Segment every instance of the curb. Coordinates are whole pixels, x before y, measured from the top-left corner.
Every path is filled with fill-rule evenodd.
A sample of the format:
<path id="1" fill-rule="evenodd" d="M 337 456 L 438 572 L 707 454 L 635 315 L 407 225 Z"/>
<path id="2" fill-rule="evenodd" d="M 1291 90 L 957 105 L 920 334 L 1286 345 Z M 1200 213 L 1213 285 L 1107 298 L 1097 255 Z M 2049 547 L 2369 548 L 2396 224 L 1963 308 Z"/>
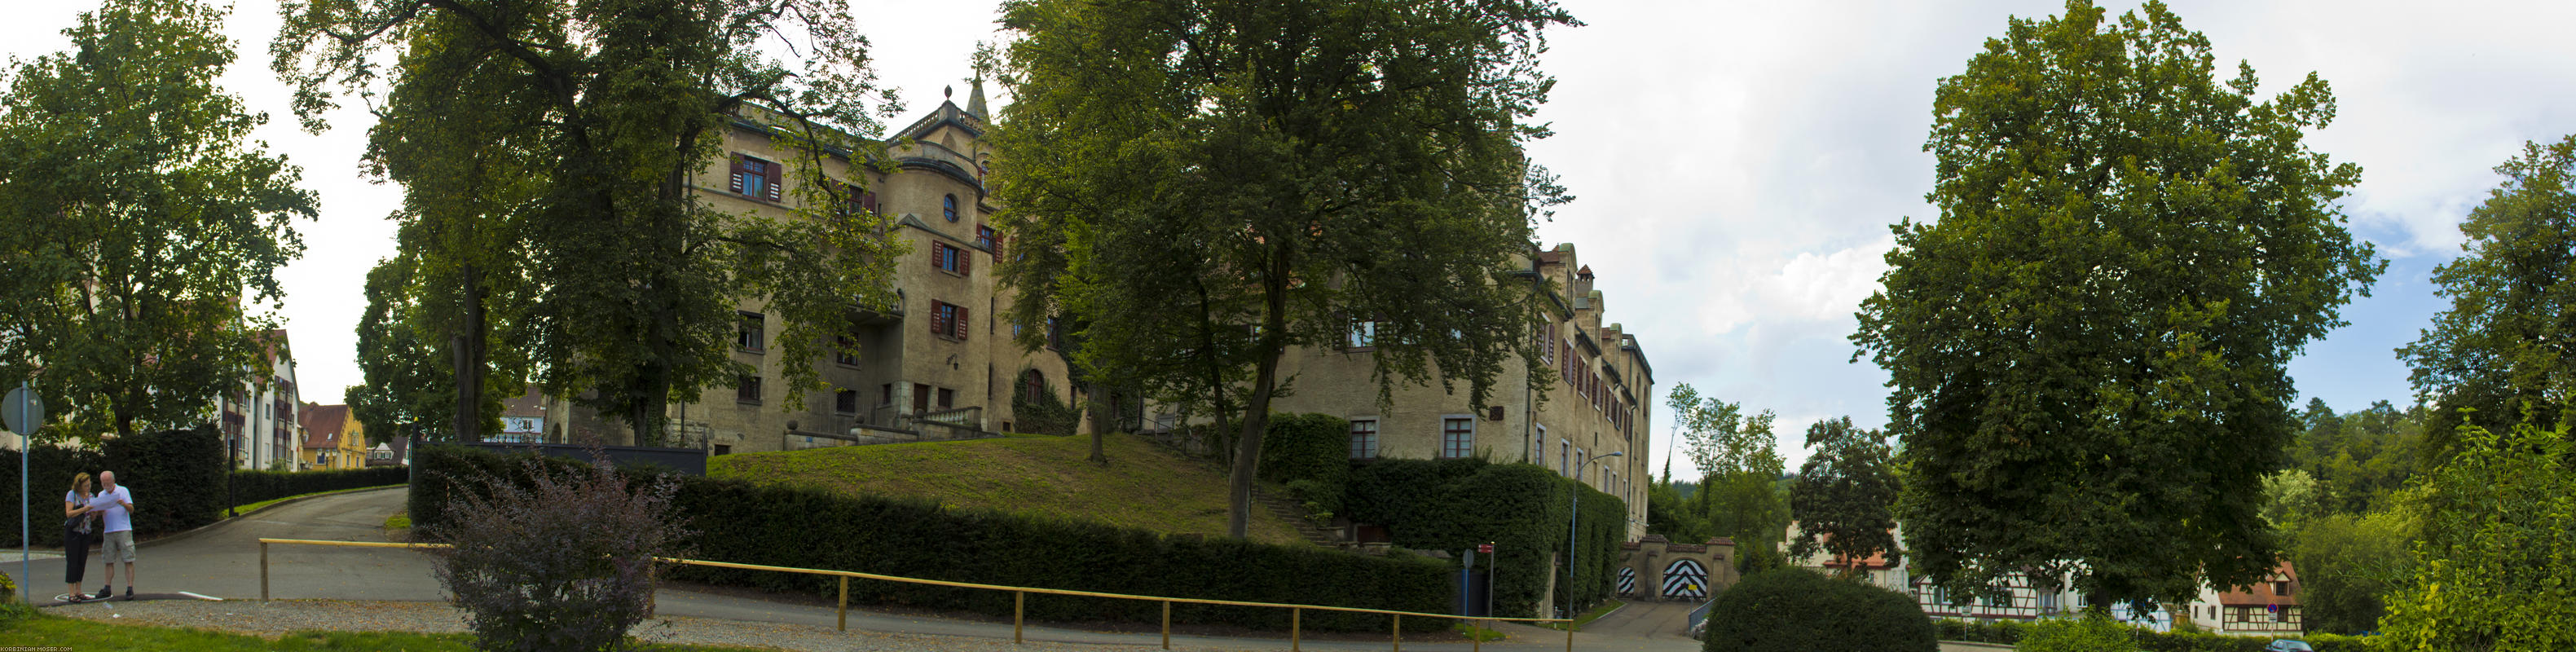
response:
<path id="1" fill-rule="evenodd" d="M 316 498 L 385 490 L 408 489 L 408 485 L 393 485 L 383 487 L 363 488 L 321 493 L 282 500 L 249 512 L 246 512 L 186 531 L 165 535 L 135 543 L 137 548 L 155 547 L 160 544 L 192 538 L 205 532 L 262 512 L 269 511 L 282 506 Z"/>

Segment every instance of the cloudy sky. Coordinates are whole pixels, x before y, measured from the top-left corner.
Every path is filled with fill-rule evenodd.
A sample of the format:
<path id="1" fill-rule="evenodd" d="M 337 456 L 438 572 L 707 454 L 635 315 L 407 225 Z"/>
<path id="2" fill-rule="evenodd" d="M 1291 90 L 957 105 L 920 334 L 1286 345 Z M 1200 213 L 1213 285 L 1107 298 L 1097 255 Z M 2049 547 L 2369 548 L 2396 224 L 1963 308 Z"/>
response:
<path id="1" fill-rule="evenodd" d="M 1847 414 L 1866 427 L 1884 424 L 1884 373 L 1868 363 L 1850 364 L 1854 308 L 1874 289 L 1896 220 L 1938 215 L 1924 200 L 1934 161 L 1922 151 L 1933 87 L 2003 29 L 2007 17 L 2056 15 L 2064 5 L 2044 0 L 1919 2 L 1675 2 L 1566 0 L 1585 27 L 1554 31 L 1544 66 L 1561 81 L 1542 116 L 1559 134 L 1533 148 L 1580 198 L 1539 229 L 1546 243 L 1572 242 L 1597 274 L 1613 320 L 1637 335 L 1654 366 L 1659 393 L 1686 382 L 1708 395 L 1779 413 L 1783 448 L 1793 466 L 1805 457 L 1800 434 L 1815 420 Z M 2554 140 L 2576 129 L 2576 46 L 2562 31 L 2576 20 L 2576 3 L 2529 1 L 2421 3 L 2383 0 L 2183 1 L 2173 5 L 2188 27 L 2208 34 L 2224 69 L 2248 60 L 2273 92 L 2313 70 L 2331 83 L 2341 107 L 2335 124 L 2310 136 L 2312 148 L 2365 167 L 2363 181 L 2344 205 L 2354 229 L 2393 261 L 2372 295 L 2344 309 L 2351 324 L 2310 347 L 2290 368 L 2303 393 L 2348 411 L 2376 400 L 2411 403 L 2403 366 L 2391 356 L 2443 305 L 2427 285 L 2428 270 L 2458 252 L 2457 221 L 2498 182 L 2491 170 L 2529 140 Z M 304 168 L 306 185 L 322 193 L 322 220 L 301 225 L 309 253 L 284 271 L 286 310 L 306 400 L 328 403 L 359 379 L 352 330 L 362 306 L 362 273 L 392 249 L 389 222 L 398 189 L 369 183 L 354 170 L 368 118 L 343 110 L 321 136 L 302 133 L 291 125 L 284 88 L 267 72 L 266 45 L 277 24 L 273 0 L 242 0 L 227 29 L 245 54 L 224 80 L 228 88 L 276 119 L 259 136 Z M 885 81 L 902 89 L 912 118 L 940 102 L 942 86 L 961 83 L 975 41 L 995 39 L 990 3 L 853 0 Z M 22 59 L 61 49 L 83 2 L 19 8 L 0 27 L 0 52 Z M 1670 415 L 1658 405 L 1655 461 L 1664 459 Z M 2137 4 L 2111 0 L 2115 13 Z"/>

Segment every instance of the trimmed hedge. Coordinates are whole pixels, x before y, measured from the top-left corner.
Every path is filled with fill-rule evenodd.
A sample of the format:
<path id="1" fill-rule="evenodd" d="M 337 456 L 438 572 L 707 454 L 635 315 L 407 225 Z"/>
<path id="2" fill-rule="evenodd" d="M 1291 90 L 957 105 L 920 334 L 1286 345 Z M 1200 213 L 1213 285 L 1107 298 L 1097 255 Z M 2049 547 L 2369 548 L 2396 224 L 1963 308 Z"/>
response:
<path id="1" fill-rule="evenodd" d="M 1402 553 L 1376 558 L 1311 547 L 1262 544 L 1238 539 L 1181 537 L 1091 523 L 942 507 L 931 500 L 847 495 L 813 487 L 756 485 L 739 481 L 682 476 L 674 506 L 686 529 L 685 557 L 806 568 L 851 570 L 918 578 L 1159 596 L 1344 606 L 1436 613 L 1448 612 L 1452 585 L 1446 564 Z M 457 481 L 478 475 L 523 479 L 525 455 L 505 455 L 444 445 L 417 449 L 410 510 L 415 524 L 427 532 L 446 523 L 445 499 L 466 488 Z M 1006 616 L 1012 612 L 1012 593 L 854 579 L 850 586 L 855 601 Z M 1160 623 L 1159 602 L 1029 595 L 1026 615 L 1037 620 Z M 833 597 L 838 580 L 820 575 L 689 567 L 673 568 L 669 578 Z M 1174 622 L 1226 624 L 1265 629 L 1286 629 L 1291 615 L 1284 609 L 1174 604 Z M 1385 631 L 1386 616 L 1313 611 L 1303 615 L 1303 627 L 1316 630 Z M 1425 632 L 1449 628 L 1447 620 L 1419 618 L 1407 621 L 1406 631 Z M 546 457 L 537 463 L 550 472 L 568 473 L 580 462 Z"/>
<path id="2" fill-rule="evenodd" d="M 386 466 L 365 469 L 291 472 L 259 471 L 243 471 L 231 475 L 231 501 L 236 505 L 244 505 L 278 498 L 338 490 L 406 484 L 409 468 L 400 466 Z"/>
<path id="3" fill-rule="evenodd" d="M 1709 652 L 1825 651 L 1830 652 L 1936 652 L 1939 647 L 1934 625 L 1909 595 L 1860 582 L 1834 579 L 1804 568 L 1782 568 L 1748 575 L 1715 597 L 1708 615 L 1703 649 Z"/>
<path id="4" fill-rule="evenodd" d="M 1534 617 L 1548 586 L 1547 555 L 1567 550 L 1570 496 L 1580 487 L 1580 566 L 1570 573 L 1576 610 L 1587 609 L 1610 597 L 1626 529 L 1624 504 L 1617 498 L 1582 485 L 1539 466 L 1518 463 L 1498 464 L 1475 458 L 1446 460 L 1378 459 L 1354 468 L 1343 502 L 1351 521 L 1387 526 L 1395 544 L 1413 549 L 1463 551 L 1488 542 L 1496 543 L 1499 567 L 1493 585 L 1494 612 L 1504 617 Z"/>
<path id="5" fill-rule="evenodd" d="M 2226 635 L 2203 631 L 2183 632 L 2159 632 L 2127 624 L 2135 648 L 2149 652 L 2261 652 L 2276 638 Z M 1935 623 L 1940 640 L 2005 644 L 2019 644 L 2033 630 L 2034 624 L 2010 620 L 1982 623 L 1943 618 Z M 2307 642 L 2321 652 L 2362 652 L 2367 649 L 2366 638 L 2321 633 L 2304 635 L 2293 639 Z"/>
<path id="6" fill-rule="evenodd" d="M 39 445 L 30 451 L 31 491 L 38 499 L 31 504 L 32 536 L 38 545 L 61 545 L 61 521 L 58 497 L 69 488 L 71 477 L 78 472 L 116 471 L 120 482 L 136 497 L 133 523 L 138 534 L 145 536 L 182 531 L 215 522 L 225 507 L 221 490 L 226 463 L 223 442 L 211 429 L 148 432 L 106 440 L 97 451 Z M 0 522 L 7 532 L 0 536 L 0 545 L 17 545 L 19 524 L 15 510 L 0 510 L 9 512 Z M 7 471 L 0 478 L 7 488 L 0 495 L 15 501 L 18 489 L 17 464 L 5 464 Z"/>
<path id="7" fill-rule="evenodd" d="M 1258 474 L 1261 479 L 1284 484 L 1305 480 L 1336 488 L 1346 484 L 1350 475 L 1350 423 L 1347 419 L 1323 414 L 1283 414 L 1271 414 L 1264 433 Z"/>

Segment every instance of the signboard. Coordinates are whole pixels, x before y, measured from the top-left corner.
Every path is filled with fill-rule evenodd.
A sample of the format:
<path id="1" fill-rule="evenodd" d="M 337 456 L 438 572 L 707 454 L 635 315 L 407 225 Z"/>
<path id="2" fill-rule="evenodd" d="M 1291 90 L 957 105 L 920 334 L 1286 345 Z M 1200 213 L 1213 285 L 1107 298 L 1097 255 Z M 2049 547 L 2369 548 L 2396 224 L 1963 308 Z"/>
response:
<path id="1" fill-rule="evenodd" d="M 1490 554 L 1494 552 L 1494 544 L 1488 543 L 1484 544 L 1480 544 L 1477 549 L 1477 552 L 1481 553 Z"/>
<path id="2" fill-rule="evenodd" d="M 543 417 L 510 417 L 504 416 L 502 420 L 501 433 L 518 434 L 543 434 Z"/>
<path id="3" fill-rule="evenodd" d="M 31 388 L 23 386 L 9 391 L 4 398 L 0 398 L 0 425 L 5 425 L 9 431 L 23 435 L 29 435 L 40 426 L 44 419 L 44 404 L 33 392 Z"/>

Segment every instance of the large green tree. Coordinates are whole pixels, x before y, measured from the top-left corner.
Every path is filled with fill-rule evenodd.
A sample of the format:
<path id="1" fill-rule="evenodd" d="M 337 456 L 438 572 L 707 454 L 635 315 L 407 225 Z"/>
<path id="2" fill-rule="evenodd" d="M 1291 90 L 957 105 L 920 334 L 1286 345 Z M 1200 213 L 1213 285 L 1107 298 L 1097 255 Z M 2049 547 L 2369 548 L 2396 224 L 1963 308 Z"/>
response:
<path id="1" fill-rule="evenodd" d="M 2567 337 L 2576 327 L 2576 261 L 2576 147 L 2576 134 L 2551 144 L 2527 143 L 2522 153 L 2494 169 L 2505 179 L 2461 224 L 2464 255 L 2435 267 L 2436 294 L 2453 301 L 2414 342 L 2396 351 L 2412 368 L 2410 379 L 2419 400 L 2436 406 L 2424 463 L 2429 468 L 2448 456 L 2456 426 L 2465 423 L 2499 431 L 2527 419 L 2546 428 L 2567 420 L 2566 407 L 2576 396 L 2576 345 Z"/>
<path id="2" fill-rule="evenodd" d="M 1738 550 L 1772 552 L 1785 539 L 1791 511 L 1783 479 L 1785 461 L 1776 450 L 1777 438 L 1773 431 L 1776 415 L 1768 410 L 1747 416 L 1739 403 L 1728 403 L 1713 397 L 1702 397 L 1697 404 L 1676 410 L 1675 419 L 1685 450 L 1701 473 L 1700 486 L 1689 502 L 1714 534 L 1735 539 Z M 1675 406 L 1697 393 L 1678 386 L 1668 399 Z"/>
<path id="3" fill-rule="evenodd" d="M 2210 43 L 2158 1 L 2108 22 L 2103 8 L 2072 0 L 2061 17 L 2014 20 L 1956 75 L 1939 81 L 1927 150 L 1936 156 L 1935 223 L 1898 223 L 1881 290 L 1863 302 L 1854 343 L 1890 374 L 1890 428 L 1900 439 L 1907 480 L 1897 511 L 1915 567 L 1960 597 L 1984 592 L 2009 575 L 2067 576 L 2102 609 L 2112 602 L 2184 602 L 2205 582 L 2228 586 L 2256 581 L 2276 559 L 2275 535 L 2258 516 L 2261 477 L 2280 468 L 2294 433 L 2287 360 L 2341 322 L 2337 310 L 2386 267 L 2367 244 L 2350 237 L 2337 202 L 2361 171 L 2306 148 L 2302 134 L 2330 122 L 2336 106 L 2326 83 L 2313 75 L 2265 101 L 2249 64 L 2222 84 L 2215 79 Z"/>
<path id="4" fill-rule="evenodd" d="M 13 66 L 0 110 L 0 254 L 0 302 L 9 305 L 8 332 L 0 332 L 0 361 L 15 379 L 40 374 L 45 394 L 69 420 L 61 433 L 83 436 L 202 424 L 211 398 L 243 381 L 247 370 L 265 366 L 256 332 L 274 322 L 253 309 L 283 301 L 275 271 L 303 251 L 292 222 L 316 216 L 314 194 L 297 188 L 300 171 L 250 138 L 265 116 L 248 112 L 214 83 L 235 59 L 234 46 L 220 34 L 225 12 L 190 0 L 108 0 L 66 31 L 73 48 Z"/>
<path id="5" fill-rule="evenodd" d="M 2412 510 L 2389 510 L 2362 515 L 2330 514 L 2310 519 L 2299 532 L 2289 551 L 2302 584 L 2299 596 L 2304 631 L 2350 634 L 2377 630 L 2385 610 L 2384 597 L 2411 581 L 2414 557 L 2410 547 L 2418 537 L 2420 517 Z"/>
<path id="6" fill-rule="evenodd" d="M 2380 650 L 2542 651 L 2576 649 L 2576 450 L 2565 427 L 2544 428 L 2534 424 L 2519 424 L 2503 432 L 2465 425 L 2457 435 L 2457 453 L 2431 470 L 2423 483 L 2422 524 L 2412 576 L 2381 597 L 2385 602 Z"/>
<path id="7" fill-rule="evenodd" d="M 1813 423 L 1805 435 L 1810 454 L 1791 486 L 1790 513 L 1800 532 L 1790 543 L 1789 556 L 1802 559 L 1823 550 L 1834 559 L 1859 561 L 1884 552 L 1892 564 L 1900 560 L 1892 511 L 1899 489 L 1891 452 L 1882 431 L 1856 428 L 1847 416 Z M 1843 569 L 1846 574 L 1860 570 L 1856 563 Z"/>
<path id="8" fill-rule="evenodd" d="M 848 209 L 864 177 L 827 178 L 825 160 L 877 161 L 879 120 L 900 108 L 877 88 L 845 0 L 323 0 L 285 3 L 274 66 L 297 87 L 297 111 L 314 130 L 337 89 L 386 98 L 365 159 L 370 171 L 404 185 L 403 230 L 408 286 L 381 296 L 417 308 L 387 311 L 375 329 L 409 328 L 409 340 L 385 330 L 372 357 L 438 350 L 455 362 L 444 377 L 457 391 L 451 427 L 467 438 L 488 427 L 492 389 L 516 390 L 517 373 L 533 373 L 547 391 L 628 421 L 639 444 L 657 441 L 668 401 L 732 383 L 750 369 L 730 357 L 736 301 L 753 300 L 784 324 L 771 353 L 787 360 L 817 360 L 855 309 L 891 306 L 891 260 L 901 247 L 881 216 Z M 720 213 L 701 201 L 692 180 L 718 161 L 723 134 L 737 119 L 764 126 L 773 142 L 791 150 L 790 219 Z M 787 410 L 821 382 L 810 364 L 784 364 Z M 787 63 L 764 55 L 764 39 L 791 47 L 799 60 Z M 496 344 L 526 348 L 526 364 L 492 356 Z M 390 387 L 398 402 L 417 403 L 422 387 Z"/>
<path id="9" fill-rule="evenodd" d="M 997 121 L 999 219 L 1018 244 L 1002 278 L 1021 291 L 1010 318 L 1026 326 L 1069 315 L 1081 326 L 1085 372 L 1146 387 L 1159 399 L 1243 415 L 1235 427 L 1229 533 L 1244 534 L 1270 400 L 1291 389 L 1279 363 L 1291 347 L 1349 347 L 1360 324 L 1384 399 L 1395 382 L 1438 382 L 1482 406 L 1509 356 L 1531 356 L 1536 294 L 1507 276 L 1530 245 L 1537 208 L 1565 199 L 1550 178 L 1524 156 L 1522 144 L 1548 131 L 1527 122 L 1552 83 L 1536 66 L 1543 29 L 1575 21 L 1545 0 L 1308 0 L 1252 3 L 1175 0 L 1017 0 L 1005 3 L 999 76 L 1015 97 Z"/>

